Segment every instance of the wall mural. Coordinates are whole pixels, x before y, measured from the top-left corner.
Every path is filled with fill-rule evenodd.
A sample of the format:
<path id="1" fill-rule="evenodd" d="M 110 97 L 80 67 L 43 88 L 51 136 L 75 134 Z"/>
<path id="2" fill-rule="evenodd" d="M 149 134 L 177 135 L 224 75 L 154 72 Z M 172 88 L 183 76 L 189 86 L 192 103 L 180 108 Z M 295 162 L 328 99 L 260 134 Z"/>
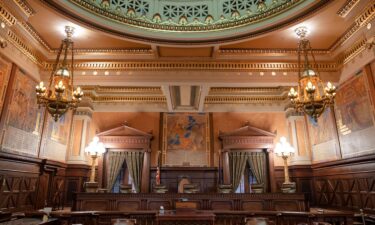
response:
<path id="1" fill-rule="evenodd" d="M 164 165 L 175 166 L 209 166 L 210 152 L 209 113 L 165 113 L 163 119 L 163 161 Z"/>
<path id="2" fill-rule="evenodd" d="M 332 110 L 329 107 L 318 119 L 317 123 L 313 123 L 312 121 L 307 122 L 310 136 L 310 141 L 312 148 L 312 158 L 313 162 L 317 162 L 330 161 L 335 160 L 340 158 L 340 149 L 337 141 L 336 134 L 336 126 Z"/>
<path id="3" fill-rule="evenodd" d="M 368 84 L 368 75 L 363 72 L 341 85 L 336 95 L 335 105 L 336 119 L 339 136 L 341 145 L 342 157 L 345 158 L 368 154 L 375 152 L 375 140 L 373 137 L 375 136 L 374 117 L 373 107 L 370 100 Z"/>
<path id="4" fill-rule="evenodd" d="M 44 109 L 39 109 L 36 100 L 35 86 L 37 85 L 37 82 L 27 76 L 24 72 L 17 68 L 14 75 L 14 82 L 10 97 L 10 101 L 7 112 L 6 120 L 6 124 L 3 145 L 2 147 L 7 150 L 16 151 L 33 155 L 37 155 L 37 151 L 40 138 L 40 132 L 42 128 L 44 113 Z"/>
<path id="5" fill-rule="evenodd" d="M 10 75 L 12 66 L 12 64 L 4 59 L 5 58 L 0 57 L 0 113 L 1 113 L 4 102 L 5 96 L 6 91 Z"/>

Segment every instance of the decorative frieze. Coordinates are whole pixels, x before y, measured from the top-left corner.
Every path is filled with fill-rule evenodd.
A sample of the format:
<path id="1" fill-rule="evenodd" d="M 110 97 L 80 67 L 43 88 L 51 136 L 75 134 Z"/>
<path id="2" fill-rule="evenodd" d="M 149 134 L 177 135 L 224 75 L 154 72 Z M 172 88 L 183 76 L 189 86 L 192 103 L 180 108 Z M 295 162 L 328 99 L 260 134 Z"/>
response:
<path id="1" fill-rule="evenodd" d="M 357 4 L 358 2 L 359 4 L 360 0 L 347 0 L 344 4 L 337 12 L 338 15 L 342 17 L 346 17 L 350 12 Z"/>

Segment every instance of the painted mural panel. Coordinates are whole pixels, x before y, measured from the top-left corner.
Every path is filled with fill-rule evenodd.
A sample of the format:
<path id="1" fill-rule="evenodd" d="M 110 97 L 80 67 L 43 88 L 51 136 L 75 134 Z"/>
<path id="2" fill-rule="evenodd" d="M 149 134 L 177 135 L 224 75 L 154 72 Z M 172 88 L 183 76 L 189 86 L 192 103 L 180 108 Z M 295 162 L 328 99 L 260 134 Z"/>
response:
<path id="1" fill-rule="evenodd" d="M 308 122 L 310 141 L 312 148 L 312 158 L 313 162 L 317 162 L 330 161 L 335 160 L 340 158 L 340 151 L 336 136 L 336 125 L 333 113 L 329 107 L 318 119 L 317 124 L 310 120 Z"/>
<path id="2" fill-rule="evenodd" d="M 37 151 L 41 132 L 44 112 L 44 108 L 39 108 L 36 101 L 35 87 L 38 83 L 27 76 L 24 72 L 17 68 L 14 75 L 14 81 L 10 97 L 10 101 L 6 115 L 6 124 L 3 144 L 2 147 L 5 150 L 15 151 L 33 155 L 38 155 Z"/>
<path id="3" fill-rule="evenodd" d="M 5 96 L 6 91 L 10 75 L 12 66 L 12 64 L 0 56 L 0 114 L 3 107 Z"/>
<path id="4" fill-rule="evenodd" d="M 340 140 L 342 156 L 343 158 L 347 158 L 362 155 L 373 153 L 375 152 L 375 138 L 374 116 L 373 107 L 370 98 L 367 77 L 368 75 L 364 73 L 360 73 L 343 84 L 342 84 L 337 92 L 335 105 L 336 119 L 339 136 Z"/>
<path id="5" fill-rule="evenodd" d="M 210 151 L 209 128 L 209 115 L 204 113 L 168 113 L 164 114 L 163 141 L 164 146 L 163 149 L 164 163 L 165 165 L 192 166 L 209 166 Z"/>
<path id="6" fill-rule="evenodd" d="M 56 123 L 50 115 L 48 115 L 47 123 L 45 130 L 45 137 L 43 143 L 43 150 L 41 155 L 42 157 L 64 162 L 66 159 L 66 154 L 68 146 L 69 139 L 71 126 L 72 116 L 72 111 L 67 111 L 63 116 L 62 115 Z"/>

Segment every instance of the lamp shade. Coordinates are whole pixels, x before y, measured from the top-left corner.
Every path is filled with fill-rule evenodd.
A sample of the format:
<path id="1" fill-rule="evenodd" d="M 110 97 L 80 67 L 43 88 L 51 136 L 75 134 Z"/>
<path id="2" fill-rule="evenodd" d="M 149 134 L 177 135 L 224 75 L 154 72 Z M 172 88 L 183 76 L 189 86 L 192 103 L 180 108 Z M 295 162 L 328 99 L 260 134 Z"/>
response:
<path id="1" fill-rule="evenodd" d="M 99 142 L 99 138 L 98 137 L 94 137 L 93 141 L 85 148 L 85 152 L 93 156 L 94 155 L 100 155 L 106 152 L 105 147 L 103 143 L 101 142 Z"/>
<path id="2" fill-rule="evenodd" d="M 279 143 L 277 143 L 274 151 L 276 155 L 281 156 L 289 156 L 295 153 L 295 150 L 286 139 L 285 137 L 281 137 Z"/>

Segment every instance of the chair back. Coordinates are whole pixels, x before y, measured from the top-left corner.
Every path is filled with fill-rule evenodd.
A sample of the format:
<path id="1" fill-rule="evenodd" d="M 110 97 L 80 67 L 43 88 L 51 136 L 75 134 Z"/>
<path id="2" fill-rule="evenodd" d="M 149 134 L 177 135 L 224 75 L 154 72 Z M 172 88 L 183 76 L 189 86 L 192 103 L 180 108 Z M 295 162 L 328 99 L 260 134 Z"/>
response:
<path id="1" fill-rule="evenodd" d="M 112 219 L 111 221 L 111 225 L 134 225 L 136 224 L 136 220 L 134 219 Z"/>

